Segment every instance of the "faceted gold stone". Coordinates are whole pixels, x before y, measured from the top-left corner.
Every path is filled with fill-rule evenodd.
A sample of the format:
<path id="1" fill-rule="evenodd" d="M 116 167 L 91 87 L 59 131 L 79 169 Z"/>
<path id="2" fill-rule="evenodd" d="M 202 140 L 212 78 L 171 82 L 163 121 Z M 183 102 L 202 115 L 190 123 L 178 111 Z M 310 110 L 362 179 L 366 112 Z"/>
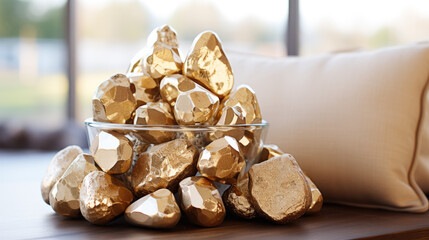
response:
<path id="1" fill-rule="evenodd" d="M 125 124 L 132 114 L 136 107 L 136 101 L 131 90 L 130 85 L 130 81 L 125 75 L 121 74 L 116 74 L 109 79 L 102 82 L 98 87 L 93 97 L 92 101 L 93 117 L 94 121 L 117 123 L 121 124 Z"/>
<path id="2" fill-rule="evenodd" d="M 242 111 L 240 106 L 226 106 L 223 110 L 221 115 L 217 123 L 216 124 L 217 126 L 236 125 L 246 124 Z M 230 136 L 236 139 L 237 140 L 241 140 L 244 136 L 245 131 L 244 129 L 236 128 L 231 128 L 230 130 L 214 131 L 209 133 L 208 136 L 211 141 L 213 141 L 222 137 L 226 136 Z"/>
<path id="3" fill-rule="evenodd" d="M 235 184 L 237 180 L 237 177 L 241 171 L 245 168 L 245 161 L 240 151 L 238 143 L 234 138 L 227 136 L 216 140 L 206 146 L 205 150 L 202 151 L 199 158 L 197 166 L 199 171 L 201 175 L 211 180 L 223 183 L 231 184 Z"/>
<path id="4" fill-rule="evenodd" d="M 155 28 L 149 35 L 147 41 L 147 45 L 150 46 L 161 45 L 165 45 L 177 48 L 180 46 L 178 44 L 177 33 L 171 26 L 167 25 L 163 25 L 163 26 Z"/>
<path id="5" fill-rule="evenodd" d="M 80 217 L 81 215 L 79 204 L 79 192 L 80 186 L 83 180 L 86 175 L 93 171 L 98 171 L 99 169 L 96 165 L 91 155 L 85 154 L 79 154 L 76 158 L 70 165 L 61 177 L 55 184 L 52 189 L 49 195 L 50 204 L 54 211 L 59 214 L 63 216 L 75 218 Z"/>
<path id="6" fill-rule="evenodd" d="M 198 149 L 185 139 L 176 139 L 169 142 L 153 146 L 147 151 L 141 155 L 133 169 L 132 176 L 132 184 L 135 195 L 141 197 L 162 188 L 166 188 L 174 192 L 176 192 L 179 182 L 183 179 L 196 173 L 196 163 L 198 159 Z"/>
<path id="7" fill-rule="evenodd" d="M 259 215 L 267 219 L 276 223 L 282 224 L 290 222 L 302 216 L 307 210 L 311 203 L 311 192 L 310 187 L 301 169 L 293 157 L 288 154 L 284 154 L 258 164 L 253 165 L 249 171 L 249 190 L 252 204 Z"/>
<path id="8" fill-rule="evenodd" d="M 159 101 L 157 102 L 151 102 L 139 107 L 136 111 L 136 115 L 134 119 L 134 124 L 139 125 L 174 125 L 175 121 L 171 111 L 170 105 L 165 102 Z M 174 138 L 175 132 L 171 131 L 149 130 L 140 130 L 137 132 L 146 142 L 153 143 L 162 143 L 170 140 Z"/>
<path id="9" fill-rule="evenodd" d="M 184 92 L 180 93 L 177 98 L 176 103 L 174 107 L 174 115 L 176 120 L 178 124 L 185 125 L 204 124 L 206 123 L 211 124 L 214 122 L 219 106 L 219 98 L 207 90 L 200 87 L 198 87 L 191 90 Z"/>
<path id="10" fill-rule="evenodd" d="M 313 214 L 318 212 L 322 209 L 323 201 L 323 197 L 321 192 L 320 191 L 311 179 L 304 173 L 307 181 L 309 184 L 311 191 L 312 196 L 312 200 L 311 204 L 306 213 L 307 214 Z"/>
<path id="11" fill-rule="evenodd" d="M 137 107 L 143 105 L 147 103 L 156 101 L 158 99 L 159 95 L 159 81 L 154 79 L 149 76 L 145 75 L 142 73 L 131 73 L 128 75 L 131 81 L 131 87 L 134 88 L 135 92 L 134 91 L 134 96 L 136 100 Z"/>
<path id="12" fill-rule="evenodd" d="M 224 192 L 223 196 L 223 201 L 228 212 L 232 212 L 235 215 L 247 219 L 251 219 L 256 218 L 257 215 L 255 210 L 250 201 L 250 196 L 248 188 L 248 180 L 249 182 L 248 174 L 246 174 L 241 178 L 239 178 L 236 185 L 232 185 Z"/>
<path id="13" fill-rule="evenodd" d="M 102 170 L 107 173 L 112 174 L 119 174 L 124 173 L 130 168 L 132 160 L 133 154 L 133 145 L 131 141 L 123 135 L 119 133 L 113 132 L 108 132 L 102 131 L 97 134 L 92 142 L 90 150 L 95 161 Z"/>
<path id="14" fill-rule="evenodd" d="M 165 76 L 177 73 L 181 73 L 181 68 L 182 70 L 183 63 L 180 56 L 179 49 L 165 45 L 160 44 L 146 49 L 144 53 L 142 63 L 143 61 L 143 71 L 150 76 L 155 79 L 160 79 Z"/>
<path id="15" fill-rule="evenodd" d="M 192 177 L 189 177 L 181 181 L 179 185 L 179 197 L 182 211 L 184 212 L 190 222 L 205 227 L 213 227 L 219 225 L 223 222 L 226 212 L 219 191 L 211 181 L 201 176 L 196 176 Z"/>
<path id="16" fill-rule="evenodd" d="M 122 214 L 132 201 L 133 199 L 133 195 L 131 191 L 127 189 L 123 183 L 119 180 L 110 176 L 110 175 L 101 171 L 95 171 L 88 174 L 84 179 L 81 186 L 79 196 L 81 213 L 85 219 L 94 224 L 102 225 L 107 223 L 116 217 Z"/>
<path id="17" fill-rule="evenodd" d="M 262 123 L 262 118 L 260 109 L 254 90 L 250 87 L 246 85 L 240 85 L 237 89 L 228 96 L 228 98 L 224 99 L 221 105 L 221 109 L 219 113 L 221 116 L 223 113 L 223 109 L 228 109 L 224 107 L 231 106 L 240 106 L 243 115 L 247 124 Z"/>
<path id="18" fill-rule="evenodd" d="M 229 62 L 222 48 L 220 40 L 214 32 L 207 31 L 198 35 L 195 39 L 188 55 L 185 61 L 184 68 L 184 75 L 194 80 L 214 93 L 219 97 L 222 98 L 228 95 L 232 88 L 234 80 L 232 70 Z"/>
<path id="19" fill-rule="evenodd" d="M 54 185 L 59 179 L 73 161 L 79 154 L 83 153 L 82 149 L 79 146 L 73 145 L 65 148 L 55 154 L 51 161 L 45 176 L 42 182 L 41 187 L 41 191 L 43 199 L 49 205 L 49 193 Z"/>
<path id="20" fill-rule="evenodd" d="M 264 145 L 261 152 L 260 157 L 258 162 L 262 162 L 270 159 L 274 157 L 281 155 L 285 153 L 276 145 L 271 144 L 269 145 Z"/>
<path id="21" fill-rule="evenodd" d="M 129 222 L 136 225 L 153 228 L 172 228 L 179 222 L 181 215 L 180 209 L 176 202 L 173 194 L 170 190 L 166 189 L 160 189 L 141 198 L 132 204 L 126 209 L 125 214 L 125 219 Z"/>
<path id="22" fill-rule="evenodd" d="M 173 107 L 174 107 L 177 98 L 180 93 L 188 91 L 194 89 L 198 86 L 195 82 L 184 76 L 180 74 L 172 74 L 174 75 L 170 75 L 163 78 L 160 84 L 160 94 L 163 100 L 168 103 Z"/>

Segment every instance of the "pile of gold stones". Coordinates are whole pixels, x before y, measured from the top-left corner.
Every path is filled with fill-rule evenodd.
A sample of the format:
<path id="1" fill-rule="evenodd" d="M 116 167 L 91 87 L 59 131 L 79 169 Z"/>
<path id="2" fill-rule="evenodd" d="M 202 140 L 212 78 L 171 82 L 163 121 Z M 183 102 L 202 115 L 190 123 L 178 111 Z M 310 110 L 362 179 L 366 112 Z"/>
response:
<path id="1" fill-rule="evenodd" d="M 213 131 L 198 137 L 195 132 L 185 132 L 150 130 L 140 130 L 129 132 L 117 130 L 100 130 L 92 141 L 89 154 L 85 154 L 78 146 L 70 146 L 60 151 L 53 157 L 41 187 L 43 199 L 57 213 L 65 217 L 76 218 L 83 217 L 93 224 L 105 224 L 124 213 L 126 221 L 135 225 L 154 228 L 172 228 L 178 223 L 183 212 L 189 221 L 199 226 L 212 227 L 222 224 L 227 212 L 245 219 L 261 217 L 280 224 L 290 222 L 304 215 L 320 211 L 323 200 L 321 193 L 310 179 L 305 175 L 291 155 L 285 154 L 274 145 L 259 146 L 260 132 L 233 128 L 227 131 Z M 150 125 L 232 125 L 257 124 L 262 122 L 261 112 L 254 91 L 248 86 L 239 86 L 233 93 L 233 76 L 230 64 L 215 33 L 207 31 L 197 36 L 184 63 L 180 55 L 176 33 L 170 26 L 164 26 L 153 30 L 148 39 L 148 46 L 133 59 L 126 75 L 117 74 L 99 84 L 92 100 L 94 121 L 121 124 Z M 222 184 L 228 184 L 229 188 L 221 194 L 218 188 Z M 257 154 L 250 154 L 256 148 Z"/>

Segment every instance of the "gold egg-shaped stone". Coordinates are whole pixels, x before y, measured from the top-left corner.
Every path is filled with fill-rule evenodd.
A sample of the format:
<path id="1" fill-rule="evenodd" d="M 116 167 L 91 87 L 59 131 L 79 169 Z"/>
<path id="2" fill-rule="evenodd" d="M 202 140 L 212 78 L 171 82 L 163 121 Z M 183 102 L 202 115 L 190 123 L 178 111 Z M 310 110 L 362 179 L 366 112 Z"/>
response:
<path id="1" fill-rule="evenodd" d="M 95 161 L 102 170 L 107 173 L 112 174 L 121 174 L 126 172 L 130 167 L 132 162 L 133 152 L 133 145 L 130 140 L 120 133 L 114 132 L 108 132 L 102 131 L 97 134 L 92 142 L 90 149 L 92 155 Z"/>
<path id="2" fill-rule="evenodd" d="M 201 87 L 198 87 L 191 90 L 180 93 L 177 98 L 174 108 L 174 115 L 177 123 L 181 125 L 209 124 L 211 124 L 214 122 L 219 106 L 219 98 L 213 94 L 209 91 Z"/>
<path id="3" fill-rule="evenodd" d="M 239 178 L 236 184 L 229 187 L 224 193 L 222 197 L 227 211 L 232 213 L 237 216 L 246 219 L 253 219 L 257 217 L 256 211 L 252 205 L 250 200 L 250 196 L 248 188 L 248 180 L 249 182 L 248 174 L 245 174 L 243 177 Z"/>
<path id="4" fill-rule="evenodd" d="M 231 184 L 235 184 L 238 176 L 242 170 L 244 170 L 246 164 L 244 159 L 240 151 L 238 143 L 233 137 L 226 136 L 212 142 L 208 145 L 205 148 L 200 154 L 197 166 L 199 172 L 203 176 L 209 179 L 217 182 Z"/>
<path id="5" fill-rule="evenodd" d="M 85 176 L 80 189 L 79 200 L 81 213 L 86 220 L 94 224 L 101 225 L 106 224 L 116 217 L 122 214 L 132 201 L 133 199 L 133 195 L 131 191 L 127 189 L 123 183 L 119 180 L 102 171 L 94 171 Z"/>
<path id="6" fill-rule="evenodd" d="M 216 34 L 210 31 L 204 31 L 196 37 L 186 58 L 183 69 L 185 75 L 200 84 L 214 93 L 220 98 L 223 98 L 229 94 L 233 86 L 234 80 L 232 70 L 229 62 L 222 48 L 221 42 Z"/>
<path id="7" fill-rule="evenodd" d="M 54 211 L 58 214 L 68 217 L 74 218 L 81 217 L 80 207 L 79 202 L 79 196 L 80 186 L 85 176 L 91 172 L 100 170 L 95 164 L 94 160 L 91 155 L 85 154 L 79 154 L 75 159 L 70 165 L 61 177 L 54 185 L 51 190 L 49 196 L 50 204 Z"/>
<path id="8" fill-rule="evenodd" d="M 174 125 L 175 122 L 170 105 L 165 102 L 160 101 L 156 102 L 151 102 L 136 109 L 134 120 L 134 124 L 139 125 Z M 139 130 L 135 133 L 137 134 L 148 143 L 154 143 L 156 144 L 165 142 L 170 140 L 174 138 L 176 134 L 174 131 L 148 130 Z"/>
<path id="9" fill-rule="evenodd" d="M 52 159 L 50 163 L 47 171 L 42 181 L 41 186 L 41 191 L 43 199 L 49 205 L 49 193 L 54 185 L 59 179 L 73 161 L 79 154 L 83 153 L 82 149 L 79 146 L 73 145 L 65 148 L 56 153 Z"/>
<path id="10" fill-rule="evenodd" d="M 143 197 L 139 199 L 133 203 L 126 209 L 125 214 L 125 219 L 129 222 L 135 225 L 152 228 L 172 228 L 179 222 L 181 215 L 180 209 L 175 200 L 173 193 L 169 190 L 164 188 L 158 190 Z"/>
<path id="11" fill-rule="evenodd" d="M 131 90 L 130 81 L 125 75 L 121 74 L 117 74 L 104 81 L 98 86 L 96 91 L 93 97 L 92 102 L 93 117 L 94 121 L 115 123 L 124 124 L 131 118 L 134 111 L 136 107 L 136 101 L 133 94 Z"/>
<path id="12" fill-rule="evenodd" d="M 212 182 L 204 177 L 198 176 L 189 177 L 181 181 L 179 185 L 179 196 L 181 208 L 189 221 L 197 225 L 205 227 L 212 227 L 220 225 L 223 221 L 226 213 L 225 208 L 218 190 Z"/>
<path id="13" fill-rule="evenodd" d="M 262 122 L 262 117 L 258 101 L 256 95 L 254 91 L 250 86 L 246 85 L 240 85 L 236 90 L 232 92 L 228 97 L 223 100 L 221 104 L 221 108 L 219 113 L 220 117 L 223 113 L 223 109 L 228 106 L 232 107 L 233 106 L 239 106 L 247 124 L 253 124 Z"/>
<path id="14" fill-rule="evenodd" d="M 131 87 L 133 91 L 134 89 L 134 96 L 136 100 L 136 107 L 142 106 L 143 105 L 147 103 L 156 101 L 159 97 L 159 81 L 152 78 L 152 77 L 145 75 L 142 73 L 129 73 L 128 76 L 131 82 Z"/>
<path id="15" fill-rule="evenodd" d="M 295 220 L 305 214 L 311 203 L 312 197 L 310 187 L 303 173 L 295 159 L 289 154 L 285 154 L 270 159 L 261 163 L 253 165 L 248 172 L 249 176 L 249 190 L 251 202 L 258 215 L 275 223 L 284 224 Z"/>
<path id="16" fill-rule="evenodd" d="M 174 192 L 176 192 L 179 182 L 183 179 L 189 176 L 195 175 L 196 171 L 196 165 L 198 158 L 198 149 L 185 139 L 177 139 L 151 147 L 150 149 L 141 155 L 134 167 L 131 178 L 134 192 L 138 198 L 162 188 L 166 188 Z"/>

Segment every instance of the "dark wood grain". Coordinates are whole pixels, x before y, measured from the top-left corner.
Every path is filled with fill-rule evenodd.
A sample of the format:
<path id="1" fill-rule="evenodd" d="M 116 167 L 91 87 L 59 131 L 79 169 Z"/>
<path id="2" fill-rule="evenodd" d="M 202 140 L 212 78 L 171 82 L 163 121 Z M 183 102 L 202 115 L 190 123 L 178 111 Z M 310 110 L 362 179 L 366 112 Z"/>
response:
<path id="1" fill-rule="evenodd" d="M 134 227 L 126 223 L 122 217 L 105 226 L 95 226 L 83 220 L 71 220 L 54 214 L 50 207 L 43 202 L 40 193 L 40 183 L 53 153 L 8 153 L 0 152 L 0 187 L 1 191 L 0 206 L 0 239 L 44 239 L 48 238 L 59 239 L 97 239 L 101 238 L 112 239 L 357 239 L 361 238 L 370 239 L 429 239 L 429 213 L 421 214 L 400 213 L 378 210 L 356 208 L 329 204 L 325 205 L 321 213 L 311 216 L 306 216 L 291 224 L 285 225 L 274 225 L 261 220 L 249 221 L 228 217 L 221 226 L 214 228 L 202 228 L 194 226 L 183 219 L 176 228 L 169 230 L 154 230 Z"/>

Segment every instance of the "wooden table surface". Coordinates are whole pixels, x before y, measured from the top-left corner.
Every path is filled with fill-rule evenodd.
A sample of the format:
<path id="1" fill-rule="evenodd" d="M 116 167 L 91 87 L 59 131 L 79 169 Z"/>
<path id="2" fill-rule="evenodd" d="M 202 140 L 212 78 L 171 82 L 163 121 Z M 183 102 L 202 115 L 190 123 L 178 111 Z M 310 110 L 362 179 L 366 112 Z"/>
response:
<path id="1" fill-rule="evenodd" d="M 105 226 L 95 226 L 83 220 L 72 220 L 56 215 L 49 206 L 43 202 L 40 192 L 40 182 L 54 153 L 22 152 L 0 152 L 0 193 L 0 239 L 96 239 L 100 238 L 109 239 L 264 239 L 354 239 L 358 238 L 381 239 L 429 239 L 429 213 L 421 214 L 400 213 L 378 210 L 356 208 L 330 204 L 326 204 L 321 213 L 311 216 L 306 216 L 291 224 L 285 225 L 274 225 L 261 220 L 247 221 L 228 216 L 221 226 L 214 228 L 202 228 L 194 226 L 183 219 L 176 228 L 169 230 L 156 230 L 134 227 L 126 223 L 122 217 Z"/>

